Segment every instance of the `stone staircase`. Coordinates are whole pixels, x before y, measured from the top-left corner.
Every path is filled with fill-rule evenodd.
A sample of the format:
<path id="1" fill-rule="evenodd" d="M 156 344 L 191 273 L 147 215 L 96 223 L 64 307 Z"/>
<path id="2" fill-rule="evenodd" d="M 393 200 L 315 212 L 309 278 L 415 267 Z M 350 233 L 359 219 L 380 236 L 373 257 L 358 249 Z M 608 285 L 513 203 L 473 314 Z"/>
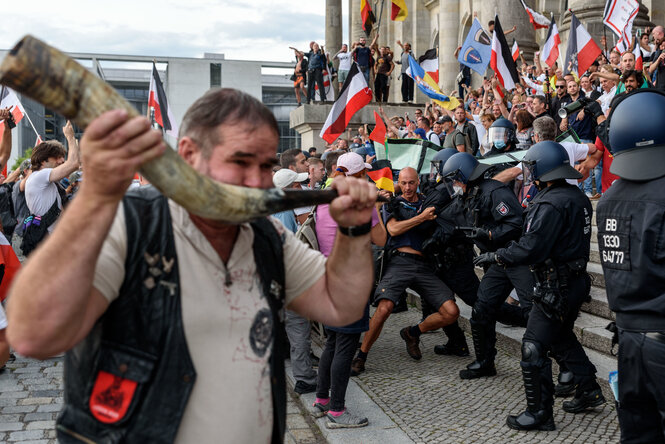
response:
<path id="1" fill-rule="evenodd" d="M 592 201 L 594 212 L 592 223 L 592 232 L 590 261 L 586 269 L 592 278 L 591 301 L 583 305 L 579 316 L 575 323 L 575 333 L 590 359 L 597 369 L 597 378 L 607 381 L 609 372 L 617 369 L 616 357 L 611 355 L 611 345 L 612 333 L 604 328 L 614 319 L 614 315 L 609 308 L 605 291 L 605 281 L 600 263 L 595 212 L 597 201 Z M 518 327 L 509 327 L 497 322 L 497 339 L 518 358 L 521 354 L 521 340 L 524 333 L 524 328 Z M 471 316 L 471 307 L 458 300 L 460 311 L 459 321 L 462 328 L 470 334 L 469 320 Z M 410 302 L 419 304 L 419 297 L 409 290 Z M 482 270 L 476 268 L 477 275 L 482 276 Z"/>

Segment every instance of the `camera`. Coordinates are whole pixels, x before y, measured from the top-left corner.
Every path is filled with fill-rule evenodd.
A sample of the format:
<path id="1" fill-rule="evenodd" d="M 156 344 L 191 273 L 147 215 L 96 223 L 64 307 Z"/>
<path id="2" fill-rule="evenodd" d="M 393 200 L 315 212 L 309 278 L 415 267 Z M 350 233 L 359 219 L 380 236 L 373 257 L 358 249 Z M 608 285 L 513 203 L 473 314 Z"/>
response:
<path id="1" fill-rule="evenodd" d="M 581 97 L 576 101 L 568 104 L 562 107 L 558 110 L 558 114 L 560 118 L 567 118 L 568 115 L 577 111 L 584 107 L 592 101 L 586 97 Z"/>

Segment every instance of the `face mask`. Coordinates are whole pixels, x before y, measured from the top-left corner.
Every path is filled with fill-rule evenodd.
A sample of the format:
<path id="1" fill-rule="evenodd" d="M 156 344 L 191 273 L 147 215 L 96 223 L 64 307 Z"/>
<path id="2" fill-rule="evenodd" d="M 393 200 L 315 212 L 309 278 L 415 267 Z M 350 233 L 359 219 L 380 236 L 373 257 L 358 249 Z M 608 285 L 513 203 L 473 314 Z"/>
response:
<path id="1" fill-rule="evenodd" d="M 454 189 L 453 197 L 458 196 L 462 196 L 464 192 L 463 188 L 461 186 L 457 185 L 453 185 L 453 191 Z"/>
<path id="2" fill-rule="evenodd" d="M 499 150 L 501 150 L 505 148 L 506 146 L 506 142 L 503 140 L 497 140 L 493 142 L 495 148 Z"/>

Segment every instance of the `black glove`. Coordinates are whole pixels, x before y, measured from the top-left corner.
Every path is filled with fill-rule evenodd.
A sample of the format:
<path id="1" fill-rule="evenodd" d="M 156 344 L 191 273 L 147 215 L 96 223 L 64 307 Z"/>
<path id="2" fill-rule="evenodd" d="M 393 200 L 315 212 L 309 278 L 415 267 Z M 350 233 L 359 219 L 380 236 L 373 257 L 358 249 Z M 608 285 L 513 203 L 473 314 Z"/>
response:
<path id="1" fill-rule="evenodd" d="M 6 123 L 9 129 L 12 129 L 16 127 L 16 125 L 13 114 L 10 113 L 9 117 L 6 119 L 5 120 Z"/>
<path id="2" fill-rule="evenodd" d="M 474 228 L 474 230 L 469 233 L 465 233 L 469 239 L 477 239 L 481 241 L 488 240 L 492 239 L 491 238 L 491 234 L 489 230 L 482 228 Z"/>
<path id="3" fill-rule="evenodd" d="M 596 119 L 604 114 L 601 107 L 599 103 L 595 101 L 592 101 L 584 105 L 586 106 L 583 108 L 592 115 L 593 115 L 594 119 Z"/>
<path id="4" fill-rule="evenodd" d="M 473 264 L 477 266 L 481 266 L 490 265 L 497 263 L 496 253 L 492 252 L 486 252 L 488 253 L 483 253 L 473 259 Z"/>

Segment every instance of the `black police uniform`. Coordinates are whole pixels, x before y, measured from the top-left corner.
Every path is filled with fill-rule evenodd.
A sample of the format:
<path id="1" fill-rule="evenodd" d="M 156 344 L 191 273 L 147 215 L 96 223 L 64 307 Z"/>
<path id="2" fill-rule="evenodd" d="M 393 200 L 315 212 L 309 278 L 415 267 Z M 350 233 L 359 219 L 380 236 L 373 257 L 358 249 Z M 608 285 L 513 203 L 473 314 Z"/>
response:
<path id="1" fill-rule="evenodd" d="M 497 374 L 494 368 L 495 344 L 496 340 L 495 325 L 500 308 L 514 287 L 517 291 L 521 304 L 528 303 L 534 284 L 533 276 L 527 266 L 505 267 L 494 264 L 489 266 L 480 282 L 476 301 L 473 307 L 471 325 L 476 356 L 476 361 L 460 372 L 460 376 L 464 379 Z M 480 179 L 479 183 L 469 191 L 465 197 L 465 215 L 469 226 L 485 229 L 491 231 L 491 239 L 475 237 L 474 241 L 482 252 L 491 252 L 513 240 L 518 239 L 521 232 L 523 209 L 513 192 L 506 185 L 491 179 Z"/>
<path id="2" fill-rule="evenodd" d="M 466 225 L 464 214 L 464 203 L 461 197 L 451 198 L 445 183 L 441 183 L 431 190 L 430 194 L 436 194 L 432 200 L 438 201 L 437 209 L 436 228 L 432 236 L 423 246 L 423 252 L 436 266 L 436 275 L 458 296 L 468 305 L 472 307 L 475 303 L 480 282 L 474 270 L 473 259 L 474 255 L 473 244 L 456 227 Z M 436 354 L 466 356 L 470 355 L 464 334 L 457 321 L 443 328 L 444 332 L 449 339 L 447 345 L 437 345 L 434 350 Z M 425 317 L 434 310 L 423 304 L 423 316 Z"/>
<path id="3" fill-rule="evenodd" d="M 527 397 L 528 410 L 533 413 L 540 411 L 551 418 L 554 389 L 548 352 L 555 354 L 573 374 L 578 394 L 588 393 L 598 388 L 595 377 L 596 371 L 573 332 L 573 325 L 582 304 L 589 297 L 590 279 L 586 271 L 590 246 L 592 207 L 588 198 L 575 186 L 568 184 L 561 180 L 538 193 L 527 210 L 523 235 L 520 240 L 496 251 L 496 260 L 508 266 L 531 264 L 539 287 L 545 289 L 549 286 L 562 298 L 560 304 L 553 307 L 536 291 L 523 340 L 521 363 Z M 575 406 L 582 407 L 580 412 L 589 406 L 573 400 L 571 409 L 564 407 L 567 411 L 576 412 Z M 601 395 L 597 402 L 605 402 Z"/>
<path id="4" fill-rule="evenodd" d="M 619 179 L 605 192 L 597 207 L 598 240 L 610 309 L 615 312 L 619 338 L 618 370 L 619 374 L 619 395 L 618 414 L 620 423 L 622 443 L 665 443 L 665 193 L 665 176 L 648 182 L 637 182 Z"/>

